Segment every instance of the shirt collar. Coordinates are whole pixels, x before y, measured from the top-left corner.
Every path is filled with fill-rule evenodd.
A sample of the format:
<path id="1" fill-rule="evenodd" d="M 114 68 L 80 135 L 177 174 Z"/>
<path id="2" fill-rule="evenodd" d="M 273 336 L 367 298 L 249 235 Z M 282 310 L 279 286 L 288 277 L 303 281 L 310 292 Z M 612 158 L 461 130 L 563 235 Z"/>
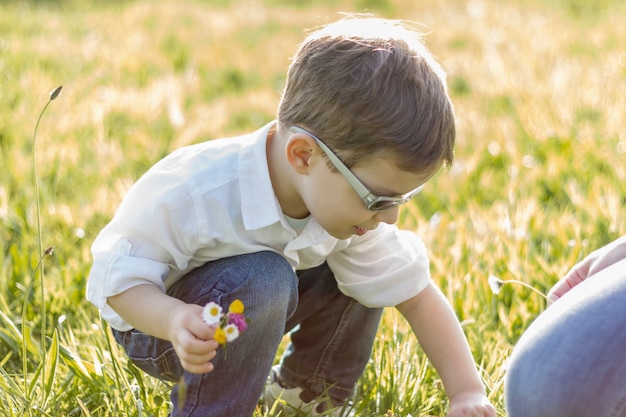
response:
<path id="1" fill-rule="evenodd" d="M 249 230 L 259 229 L 281 221 L 282 213 L 271 182 L 267 160 L 266 144 L 269 130 L 277 123 L 273 121 L 250 135 L 250 142 L 241 148 L 238 160 L 242 215 L 244 226 Z"/>

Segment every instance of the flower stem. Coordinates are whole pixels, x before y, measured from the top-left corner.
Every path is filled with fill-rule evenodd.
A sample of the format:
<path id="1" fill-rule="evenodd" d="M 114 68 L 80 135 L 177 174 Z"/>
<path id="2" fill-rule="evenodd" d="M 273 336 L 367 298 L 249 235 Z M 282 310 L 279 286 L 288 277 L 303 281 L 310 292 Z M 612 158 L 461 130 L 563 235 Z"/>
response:
<path id="1" fill-rule="evenodd" d="M 508 279 L 510 280 L 505 280 L 501 281 L 504 283 L 508 283 L 519 284 L 533 291 L 541 296 L 547 301 L 548 301 L 548 299 L 546 295 L 531 285 L 525 282 L 518 280 L 514 279 Z"/>
<path id="2" fill-rule="evenodd" d="M 33 150 L 32 154 L 33 160 L 34 182 L 35 183 L 36 201 L 37 227 L 39 255 L 42 256 L 43 252 L 43 247 L 41 225 L 40 202 L 40 195 L 38 173 L 37 169 L 36 150 L 36 141 L 38 128 L 42 117 L 47 108 L 52 100 L 50 99 L 43 108 L 38 117 L 35 128 L 33 138 L 33 142 L 32 146 Z M 43 270 L 43 265 L 40 265 L 42 268 Z"/>
<path id="3" fill-rule="evenodd" d="M 45 304 L 44 281 L 44 263 L 42 262 L 45 255 L 43 252 L 43 242 L 41 226 L 40 194 L 38 173 L 37 169 L 36 148 L 36 142 L 38 127 L 44 113 L 52 100 L 50 98 L 40 113 L 36 123 L 33 137 L 32 152 L 34 178 L 36 198 L 36 206 L 37 228 L 39 260 L 33 271 L 31 286 L 34 281 L 38 269 L 39 271 L 41 307 L 42 311 L 41 324 L 41 340 L 40 344 L 41 350 L 41 361 L 45 362 L 46 358 L 46 317 Z M 25 350 L 24 355 L 23 363 L 25 382 L 27 381 L 26 375 L 27 371 Z M 46 381 L 45 366 L 42 366 L 42 380 Z M 25 302 L 23 314 L 25 319 L 25 312 L 27 305 Z M 22 336 L 25 337 L 27 336 L 23 333 L 28 330 L 24 327 Z M 26 296 L 27 301 L 30 296 L 30 289 Z"/>

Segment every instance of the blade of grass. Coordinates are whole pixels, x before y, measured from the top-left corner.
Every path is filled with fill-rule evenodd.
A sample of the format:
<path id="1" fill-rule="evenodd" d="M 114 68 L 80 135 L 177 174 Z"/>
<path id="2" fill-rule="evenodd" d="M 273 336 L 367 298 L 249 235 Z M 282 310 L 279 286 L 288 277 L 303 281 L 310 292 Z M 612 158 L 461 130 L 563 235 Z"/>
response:
<path id="1" fill-rule="evenodd" d="M 55 328 L 47 355 L 44 368 L 44 375 L 48 379 L 44 378 L 43 397 L 42 407 L 45 408 L 49 398 L 53 390 L 53 385 L 56 374 L 59 356 L 59 351 L 58 334 Z"/>
<path id="2" fill-rule="evenodd" d="M 92 415 L 89 410 L 82 401 L 78 398 L 76 398 L 76 400 L 78 403 L 79 407 L 84 414 L 85 417 L 91 417 Z"/>

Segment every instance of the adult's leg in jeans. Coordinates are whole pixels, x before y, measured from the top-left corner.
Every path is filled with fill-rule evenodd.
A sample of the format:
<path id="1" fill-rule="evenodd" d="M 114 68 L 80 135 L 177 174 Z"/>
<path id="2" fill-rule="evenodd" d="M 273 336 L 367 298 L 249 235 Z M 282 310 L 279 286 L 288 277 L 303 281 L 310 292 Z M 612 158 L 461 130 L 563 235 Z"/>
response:
<path id="1" fill-rule="evenodd" d="M 513 352 L 505 383 L 505 399 L 509 417 L 626 417 L 626 259 L 589 278 L 571 290 L 539 316 L 521 338 Z"/>
<path id="2" fill-rule="evenodd" d="M 217 357 L 212 361 L 215 365 L 214 371 L 206 374 L 194 374 L 184 371 L 185 395 L 181 394 L 180 385 L 175 385 L 171 395 L 174 406 L 172 417 L 226 417 L 251 415 L 263 390 L 265 382 L 284 332 L 286 320 L 295 309 L 297 301 L 297 278 L 291 267 L 283 257 L 272 252 L 260 252 L 212 261 L 188 274 L 170 288 L 167 293 L 186 302 L 203 305 L 210 301 L 217 302 L 225 308 L 235 299 L 240 299 L 245 303 L 245 316 L 251 320 L 248 329 L 234 342 L 227 345 L 226 349 L 219 347 Z M 140 358 L 156 358 L 156 363 L 162 365 L 161 354 L 169 357 L 168 371 L 181 369 L 177 356 L 173 355 L 176 363 L 172 364 L 172 350 L 170 343 L 142 334 L 135 344 L 131 339 L 138 336 L 136 332 L 125 345 L 128 354 L 139 367 L 154 375 L 163 372 L 163 367 L 157 370 L 141 367 Z M 181 375 L 175 372 L 164 377 L 170 380 L 178 380 Z"/>
<path id="3" fill-rule="evenodd" d="M 339 291 L 333 274 L 325 263 L 318 267 L 298 272 L 299 284 L 299 302 L 296 311 L 287 323 L 287 331 L 294 329 L 291 335 L 291 342 L 282 358 L 280 376 L 282 381 L 287 385 L 304 388 L 303 400 L 308 401 L 325 393 L 339 403 L 346 401 L 364 370 L 371 356 L 372 346 L 379 325 L 382 309 L 367 308 Z"/>

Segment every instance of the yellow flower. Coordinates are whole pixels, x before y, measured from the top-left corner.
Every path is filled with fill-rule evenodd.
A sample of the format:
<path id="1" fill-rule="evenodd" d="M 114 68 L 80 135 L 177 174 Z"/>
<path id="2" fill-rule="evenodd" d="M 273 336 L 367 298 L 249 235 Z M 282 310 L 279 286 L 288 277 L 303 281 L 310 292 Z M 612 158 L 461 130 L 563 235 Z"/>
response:
<path id="1" fill-rule="evenodd" d="M 227 337 L 225 331 L 220 327 L 219 327 L 215 330 L 213 338 L 220 344 L 225 344 L 227 340 Z"/>
<path id="2" fill-rule="evenodd" d="M 236 299 L 230 304 L 229 309 L 229 313 L 243 314 L 244 310 L 244 305 L 242 301 L 238 299 Z"/>

